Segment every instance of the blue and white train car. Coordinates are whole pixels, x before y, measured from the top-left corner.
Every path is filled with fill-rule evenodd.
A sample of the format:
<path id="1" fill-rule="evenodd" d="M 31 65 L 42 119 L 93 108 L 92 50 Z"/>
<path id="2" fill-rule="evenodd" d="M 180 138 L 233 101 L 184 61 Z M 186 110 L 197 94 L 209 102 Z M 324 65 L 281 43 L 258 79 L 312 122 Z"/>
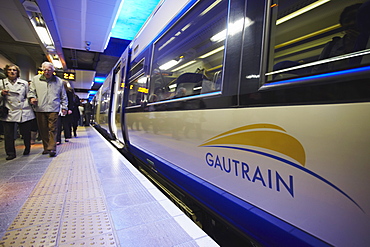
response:
<path id="1" fill-rule="evenodd" d="M 121 143 L 123 152 L 149 177 L 221 245 L 236 246 L 246 244 L 266 246 L 368 246 L 370 242 L 370 181 L 368 177 L 370 173 L 370 86 L 369 82 L 370 72 L 369 11 L 369 1 L 360 0 L 356 6 L 352 1 L 336 0 L 291 1 L 283 0 L 215 0 L 189 1 L 166 0 L 159 5 L 142 30 L 121 57 L 108 80 L 111 96 L 106 98 L 102 88 L 100 104 L 109 97 L 108 122 L 111 139 Z"/>

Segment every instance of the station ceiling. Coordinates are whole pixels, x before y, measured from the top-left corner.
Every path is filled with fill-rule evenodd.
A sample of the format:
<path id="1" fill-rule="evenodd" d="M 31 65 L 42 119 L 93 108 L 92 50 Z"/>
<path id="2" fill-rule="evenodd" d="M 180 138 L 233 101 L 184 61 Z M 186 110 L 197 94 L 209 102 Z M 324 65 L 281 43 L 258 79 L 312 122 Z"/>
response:
<path id="1" fill-rule="evenodd" d="M 99 77 L 104 78 L 113 67 L 124 50 L 140 29 L 157 5 L 164 1 L 158 0 L 40 0 L 0 0 L 0 54 L 4 58 L 13 63 L 19 63 L 19 59 L 27 57 L 33 61 L 38 66 L 47 59 L 48 50 L 44 46 L 38 37 L 30 21 L 30 15 L 41 15 L 45 21 L 55 44 L 55 52 L 61 59 L 64 71 L 74 72 L 77 78 L 72 83 L 77 92 L 86 93 L 89 89 L 96 90 L 101 86 L 98 82 L 94 83 L 95 78 Z"/>

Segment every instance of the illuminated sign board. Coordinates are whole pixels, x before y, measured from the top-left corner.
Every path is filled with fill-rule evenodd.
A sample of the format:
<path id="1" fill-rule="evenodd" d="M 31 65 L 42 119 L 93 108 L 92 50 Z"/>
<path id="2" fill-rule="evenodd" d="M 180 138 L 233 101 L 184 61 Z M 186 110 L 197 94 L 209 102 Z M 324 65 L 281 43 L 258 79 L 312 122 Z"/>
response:
<path id="1" fill-rule="evenodd" d="M 72 72 L 61 72 L 57 71 L 53 73 L 55 75 L 61 78 L 62 79 L 71 81 L 75 81 L 76 79 L 76 73 Z M 43 71 L 39 69 L 38 71 L 38 75 L 43 74 Z"/>
<path id="2" fill-rule="evenodd" d="M 69 72 L 63 72 L 62 80 L 63 79 L 68 80 L 75 81 L 75 73 Z"/>

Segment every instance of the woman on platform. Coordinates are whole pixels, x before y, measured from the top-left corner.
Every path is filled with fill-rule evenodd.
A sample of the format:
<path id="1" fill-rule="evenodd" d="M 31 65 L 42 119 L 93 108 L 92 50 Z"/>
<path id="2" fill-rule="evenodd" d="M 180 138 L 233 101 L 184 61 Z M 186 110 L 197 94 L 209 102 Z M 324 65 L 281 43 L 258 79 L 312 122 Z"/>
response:
<path id="1" fill-rule="evenodd" d="M 6 160 L 11 160 L 16 158 L 15 140 L 16 138 L 15 134 L 17 126 L 19 126 L 21 136 L 22 135 L 25 148 L 23 154 L 27 156 L 30 152 L 31 142 L 31 120 L 35 118 L 35 115 L 28 101 L 27 96 L 29 89 L 29 85 L 27 81 L 20 79 L 20 68 L 16 65 L 12 64 L 5 67 L 6 78 L 0 82 L 0 100 L 5 99 L 5 104 L 9 111 L 7 115 L 0 120 L 3 121 L 5 146 L 5 151 L 7 155 Z"/>

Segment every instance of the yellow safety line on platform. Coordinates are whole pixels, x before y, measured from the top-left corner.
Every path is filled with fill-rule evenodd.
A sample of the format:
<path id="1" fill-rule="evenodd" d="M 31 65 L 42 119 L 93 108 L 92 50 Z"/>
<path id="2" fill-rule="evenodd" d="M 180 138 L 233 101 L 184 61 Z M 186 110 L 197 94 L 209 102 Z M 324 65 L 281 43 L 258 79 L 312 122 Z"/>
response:
<path id="1" fill-rule="evenodd" d="M 113 227 L 109 213 L 107 209 L 104 195 L 101 189 L 99 177 L 98 177 L 89 146 L 89 142 L 85 131 L 81 131 L 78 138 L 71 139 L 70 142 L 58 146 L 58 155 L 54 157 L 48 168 L 23 206 L 14 221 L 8 228 L 4 236 L 0 241 L 0 246 L 8 247 L 31 246 L 118 246 L 113 230 Z M 40 155 L 40 159 L 46 157 Z"/>

